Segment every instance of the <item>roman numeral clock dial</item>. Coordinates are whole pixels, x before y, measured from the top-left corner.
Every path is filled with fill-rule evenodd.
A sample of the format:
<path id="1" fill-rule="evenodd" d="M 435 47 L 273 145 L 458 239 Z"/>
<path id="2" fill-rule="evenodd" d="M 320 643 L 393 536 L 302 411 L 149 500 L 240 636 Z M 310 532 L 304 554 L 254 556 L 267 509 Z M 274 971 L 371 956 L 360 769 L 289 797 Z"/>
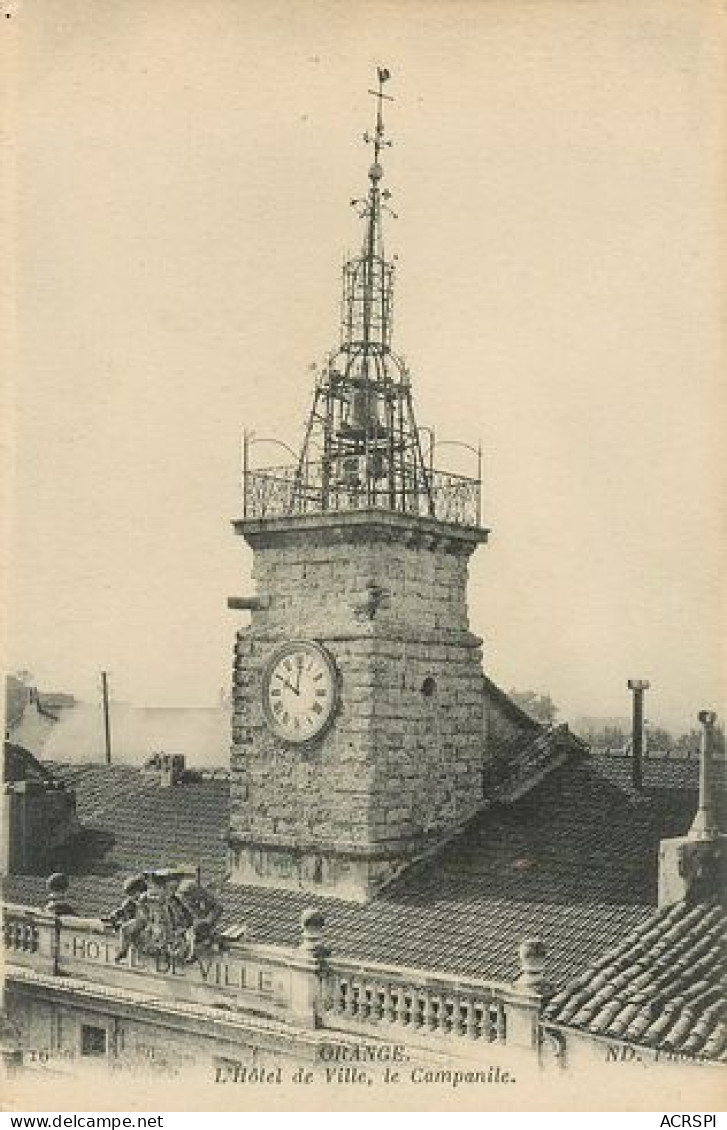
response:
<path id="1" fill-rule="evenodd" d="M 312 642 L 299 641 L 286 644 L 276 650 L 265 668 L 262 684 L 263 707 L 269 726 L 276 735 L 289 742 L 298 743 L 310 741 L 320 735 L 331 722 L 337 701 L 337 683 L 336 670 L 332 659 L 322 646 Z"/>

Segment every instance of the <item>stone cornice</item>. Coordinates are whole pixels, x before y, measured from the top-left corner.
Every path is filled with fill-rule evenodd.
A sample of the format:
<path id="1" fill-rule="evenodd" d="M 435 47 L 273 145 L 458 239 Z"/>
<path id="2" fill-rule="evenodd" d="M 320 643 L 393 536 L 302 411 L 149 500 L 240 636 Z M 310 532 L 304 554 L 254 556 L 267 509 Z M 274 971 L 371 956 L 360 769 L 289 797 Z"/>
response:
<path id="1" fill-rule="evenodd" d="M 464 527 L 423 516 L 402 514 L 374 509 L 314 514 L 303 514 L 278 517 L 233 520 L 232 527 L 254 548 L 272 545 L 294 545 L 307 542 L 312 535 L 329 544 L 360 544 L 366 542 L 395 542 L 417 548 L 436 550 L 467 556 L 471 554 L 478 544 L 487 542 L 490 530 L 485 528 Z"/>
<path id="2" fill-rule="evenodd" d="M 365 641 L 374 644 L 396 643 L 462 647 L 473 650 L 482 647 L 483 639 L 472 632 L 455 629 L 420 629 L 411 631 L 395 622 L 379 628 L 378 623 L 375 630 L 370 624 L 359 628 L 333 628 L 314 631 L 308 622 L 295 625 L 301 630 L 296 637 L 291 625 L 282 624 L 271 630 L 247 629 L 245 638 L 272 644 L 289 641 L 292 637 L 305 638 L 310 635 L 324 643 Z"/>
<path id="3" fill-rule="evenodd" d="M 417 855 L 429 845 L 440 840 L 444 834 L 441 829 L 435 830 L 429 835 L 420 833 L 390 838 L 367 844 L 339 840 L 328 842 L 319 838 L 299 839 L 294 843 L 284 836 L 276 837 L 239 831 L 232 828 L 226 840 L 231 848 L 262 848 L 288 855 L 300 856 L 312 853 L 331 855 L 344 859 L 386 860 L 392 857 Z M 333 889 L 329 892 L 332 897 L 338 897 Z"/>

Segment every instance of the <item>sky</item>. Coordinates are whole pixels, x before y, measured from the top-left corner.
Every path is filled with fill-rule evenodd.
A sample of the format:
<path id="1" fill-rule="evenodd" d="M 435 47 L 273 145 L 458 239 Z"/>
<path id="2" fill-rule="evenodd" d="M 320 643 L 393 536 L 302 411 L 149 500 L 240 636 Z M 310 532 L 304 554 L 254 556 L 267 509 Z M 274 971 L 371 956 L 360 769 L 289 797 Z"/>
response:
<path id="1" fill-rule="evenodd" d="M 647 717 L 676 728 L 692 726 L 699 708 L 727 705 L 725 539 L 724 106 L 724 14 L 716 3 L 434 0 L 281 3 L 276 0 L 39 0 L 16 4 L 1 31 L 15 52 L 14 326 L 5 443 L 11 488 L 8 663 L 30 669 L 41 686 L 97 697 L 100 669 L 109 670 L 113 697 L 142 704 L 212 704 L 230 681 L 234 635 L 245 615 L 227 611 L 227 596 L 251 593 L 251 553 L 229 525 L 241 513 L 240 442 L 244 427 L 298 446 L 312 393 L 311 365 L 336 344 L 341 259 L 360 239 L 350 199 L 365 192 L 369 153 L 360 136 L 372 124 L 375 67 L 391 70 L 386 173 L 398 219 L 386 225 L 387 250 L 398 255 L 395 343 L 411 369 L 418 423 L 433 425 L 439 438 L 482 442 L 485 454 L 485 518 L 493 534 L 470 562 L 471 626 L 483 639 L 486 672 L 503 686 L 551 693 L 563 717 L 629 714 L 628 677 L 651 680 Z"/>

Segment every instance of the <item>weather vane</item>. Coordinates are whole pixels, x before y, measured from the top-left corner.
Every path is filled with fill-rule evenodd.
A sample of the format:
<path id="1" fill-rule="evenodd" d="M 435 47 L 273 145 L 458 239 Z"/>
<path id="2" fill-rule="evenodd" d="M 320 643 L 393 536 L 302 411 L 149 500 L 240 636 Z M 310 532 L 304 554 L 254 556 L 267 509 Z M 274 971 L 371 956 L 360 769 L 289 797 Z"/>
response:
<path id="1" fill-rule="evenodd" d="M 383 86 L 391 77 L 389 70 L 381 67 L 377 68 L 378 79 L 378 90 L 367 91 L 377 99 L 377 114 L 375 131 L 372 137 L 367 131 L 364 136 L 365 142 L 374 144 L 374 164 L 378 163 L 381 148 L 385 145 L 390 147 L 393 142 L 384 139 L 383 110 L 383 100 L 394 102 L 393 96 L 383 94 Z"/>

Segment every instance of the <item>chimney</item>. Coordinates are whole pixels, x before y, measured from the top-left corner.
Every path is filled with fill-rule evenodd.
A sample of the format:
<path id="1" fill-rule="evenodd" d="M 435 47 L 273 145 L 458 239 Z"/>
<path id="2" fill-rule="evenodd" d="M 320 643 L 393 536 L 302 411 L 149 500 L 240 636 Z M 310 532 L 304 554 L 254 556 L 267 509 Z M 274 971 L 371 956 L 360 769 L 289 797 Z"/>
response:
<path id="1" fill-rule="evenodd" d="M 180 783 L 183 777 L 185 769 L 185 760 L 184 755 L 178 754 L 171 754 L 162 752 L 159 757 L 160 783 L 161 787 L 172 787 Z"/>
<path id="2" fill-rule="evenodd" d="M 632 738 L 632 782 L 635 789 L 641 790 L 643 786 L 644 727 L 644 692 L 651 686 L 647 680 L 628 679 L 628 688 L 633 692 Z"/>
<path id="3" fill-rule="evenodd" d="M 702 728 L 700 758 L 699 807 L 687 836 L 660 841 L 658 906 L 668 905 L 685 899 L 693 902 L 708 900 L 725 890 L 725 868 L 727 864 L 727 836 L 721 833 L 718 823 L 714 782 L 714 763 L 717 750 L 716 715 L 713 711 L 703 710 L 698 715 Z"/>
<path id="4" fill-rule="evenodd" d="M 699 806 L 689 834 L 691 839 L 714 839 L 719 833 L 714 792 L 714 760 L 716 753 L 716 738 L 715 727 L 718 715 L 712 711 L 704 710 L 699 712 L 698 718 L 702 726 L 700 753 Z"/>

